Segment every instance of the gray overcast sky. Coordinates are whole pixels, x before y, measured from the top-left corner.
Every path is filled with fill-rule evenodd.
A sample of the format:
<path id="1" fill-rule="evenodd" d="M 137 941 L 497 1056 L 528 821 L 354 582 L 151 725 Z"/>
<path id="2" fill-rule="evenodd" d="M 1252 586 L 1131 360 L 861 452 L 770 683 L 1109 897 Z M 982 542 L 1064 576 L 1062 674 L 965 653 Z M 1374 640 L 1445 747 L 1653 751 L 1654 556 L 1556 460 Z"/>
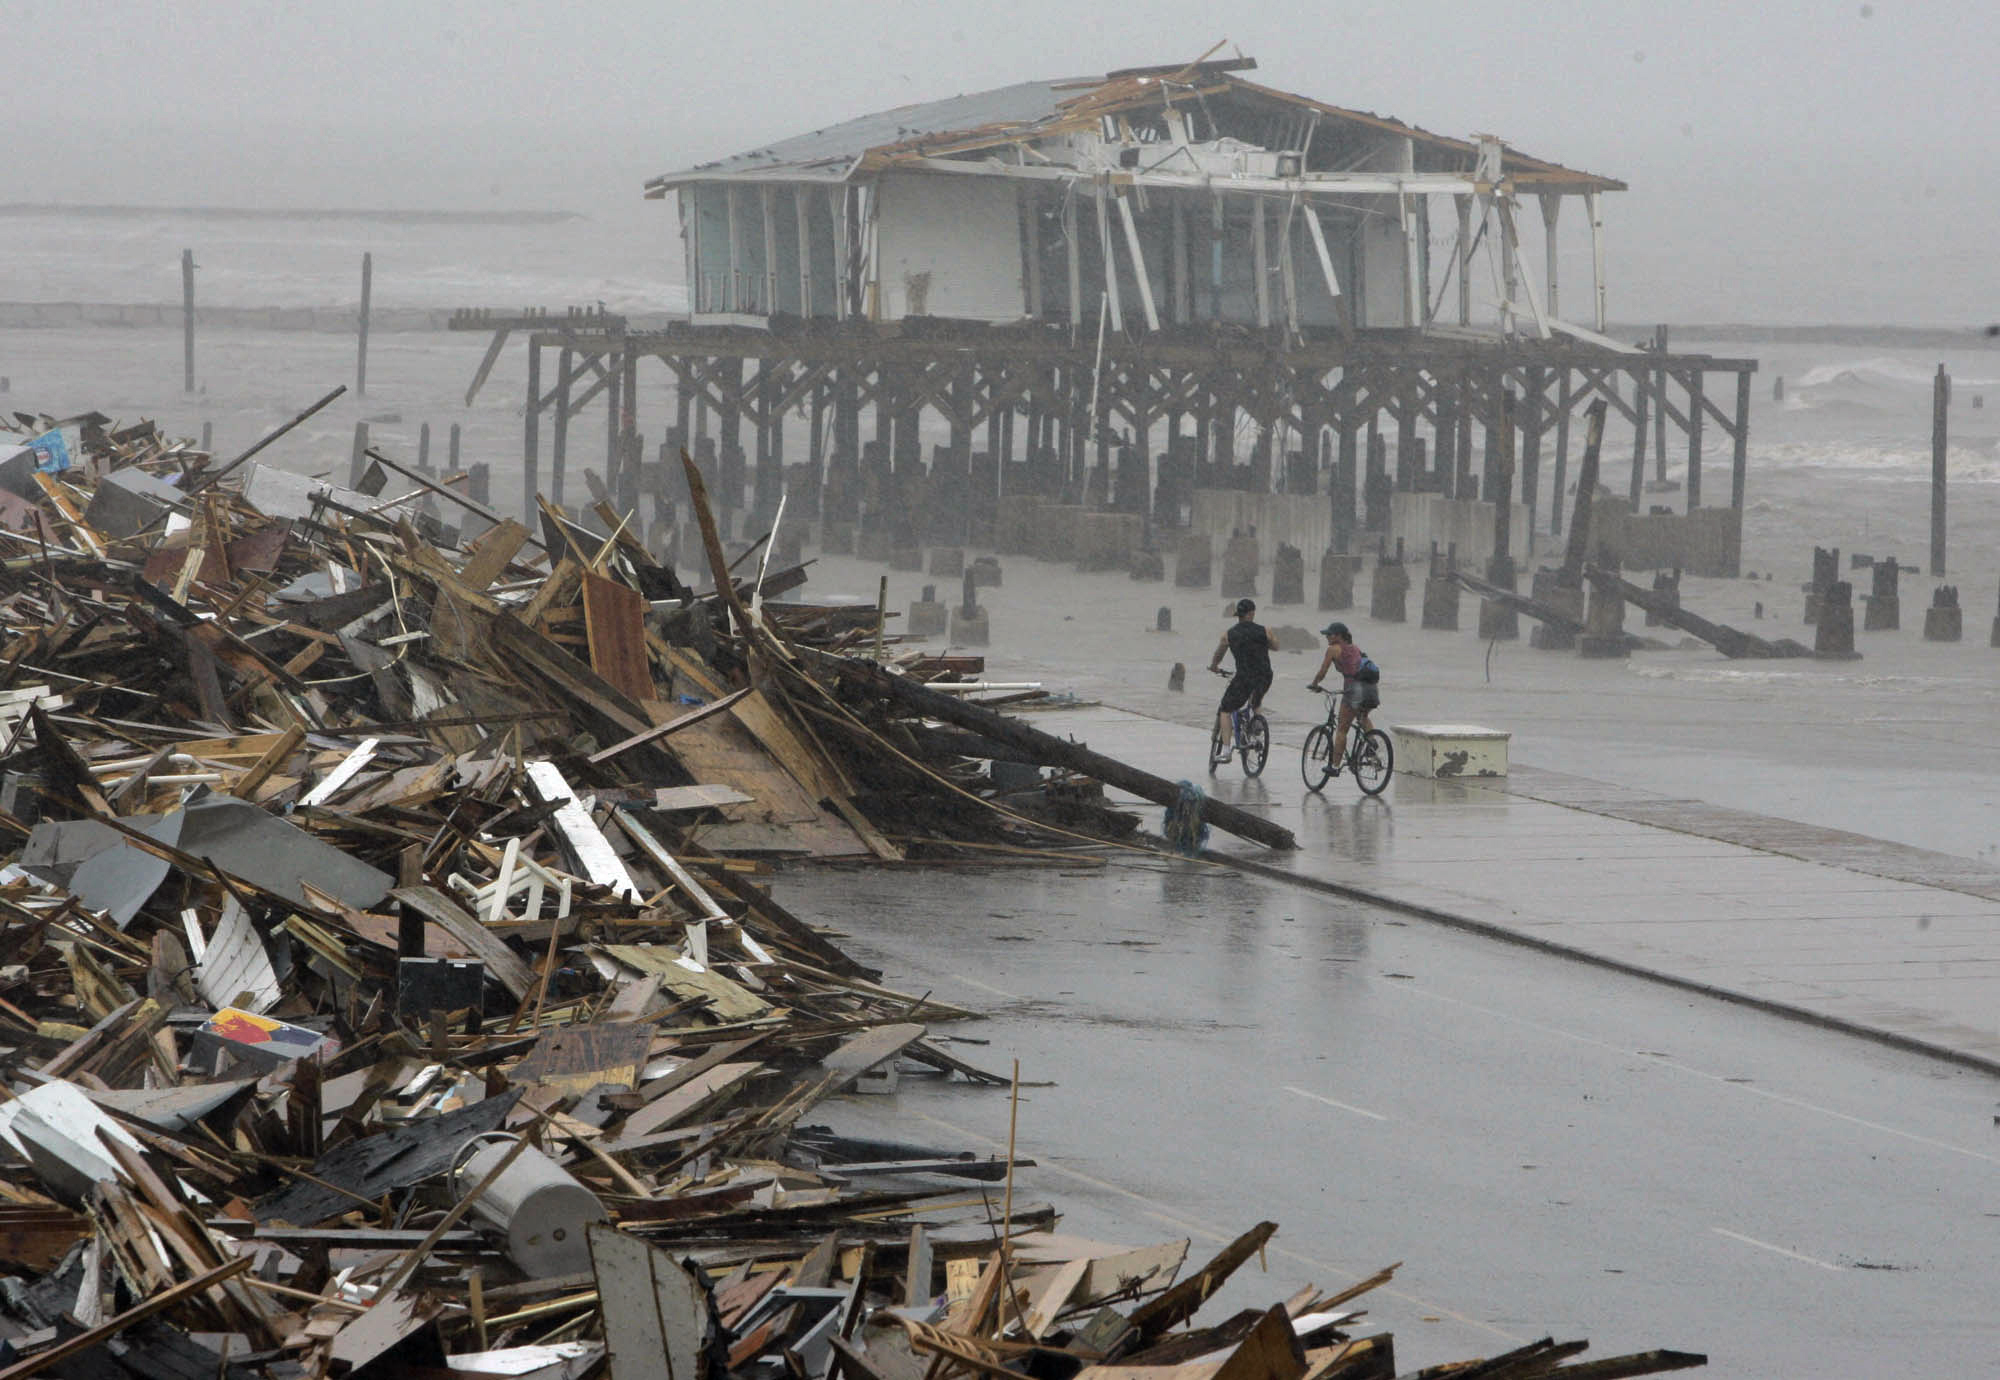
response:
<path id="1" fill-rule="evenodd" d="M 1074 3 L 685 3 L 680 0 L 323 0 L 312 4 L 243 0 L 0 0 L 8 50 L 61 77 L 22 80 L 10 113 L 8 200 L 220 204 L 510 208 L 553 205 L 606 217 L 632 215 L 645 176 L 877 109 L 1035 78 L 1192 58 L 1220 38 L 1260 61 L 1256 80 L 1458 135 L 1490 131 L 1539 156 L 1619 177 L 1633 189 L 1609 202 L 1614 260 L 1627 265 L 1626 306 L 1668 313 L 1676 276 L 1704 286 L 1690 300 L 1713 301 L 1715 280 L 1745 277 L 1746 304 L 1814 294 L 1826 308 L 1785 313 L 1795 319 L 1987 320 L 2000 293 L 1987 248 L 2000 203 L 1993 83 L 2000 70 L 2000 3 L 1832 0 L 1544 0 L 1540 3 L 1157 3 L 1120 12 Z"/>

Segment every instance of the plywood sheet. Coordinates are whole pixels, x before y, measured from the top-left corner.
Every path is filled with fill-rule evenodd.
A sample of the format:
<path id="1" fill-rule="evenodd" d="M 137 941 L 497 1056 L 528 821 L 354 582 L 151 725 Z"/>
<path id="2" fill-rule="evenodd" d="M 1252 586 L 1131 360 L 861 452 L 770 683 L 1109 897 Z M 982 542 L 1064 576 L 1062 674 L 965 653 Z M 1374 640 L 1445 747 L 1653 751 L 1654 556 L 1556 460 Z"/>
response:
<path id="1" fill-rule="evenodd" d="M 697 836 L 701 846 L 720 852 L 794 852 L 821 857 L 862 856 L 869 851 L 852 827 L 824 808 L 733 715 L 718 715 L 679 730 L 668 741 L 671 750 L 697 783 L 726 785 L 752 797 L 752 802 L 721 807 L 726 824 L 704 827 Z"/>
<path id="2" fill-rule="evenodd" d="M 653 681 L 643 619 L 649 605 L 642 594 L 628 586 L 592 572 L 584 572 L 582 589 L 592 670 L 631 699 L 641 702 L 657 697 Z"/>

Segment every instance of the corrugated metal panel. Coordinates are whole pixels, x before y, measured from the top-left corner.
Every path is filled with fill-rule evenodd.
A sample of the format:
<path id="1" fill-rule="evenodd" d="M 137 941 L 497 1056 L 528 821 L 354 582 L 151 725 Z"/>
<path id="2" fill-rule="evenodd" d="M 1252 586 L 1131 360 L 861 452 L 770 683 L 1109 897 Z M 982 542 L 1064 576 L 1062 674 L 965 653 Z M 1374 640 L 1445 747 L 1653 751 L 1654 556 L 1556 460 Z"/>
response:
<path id="1" fill-rule="evenodd" d="M 660 189 L 707 177 L 782 173 L 785 180 L 842 180 L 855 160 L 871 149 L 901 144 L 922 136 L 945 136 L 998 124 L 1031 124 L 1055 114 L 1066 94 L 1073 94 L 1077 79 L 1023 83 L 975 94 L 910 105 L 863 116 L 760 148 L 657 177 L 647 183 L 648 189 Z"/>
<path id="2" fill-rule="evenodd" d="M 1091 123 L 1098 115 L 1157 103 L 1164 85 L 1159 77 L 1128 75 L 1108 78 L 1085 77 L 1025 83 L 866 115 L 764 147 L 654 178 L 645 185 L 654 196 L 677 185 L 707 179 L 765 179 L 838 182 L 846 179 L 866 154 L 913 153 L 921 142 L 928 154 L 963 153 L 1005 141 L 1033 127 L 1047 133 L 1060 126 Z M 1476 143 L 1438 135 L 1401 121 L 1258 85 L 1218 69 L 1193 66 L 1183 70 L 1205 94 L 1232 96 L 1256 103 L 1292 107 L 1383 133 L 1408 137 L 1440 154 L 1476 155 Z M 1508 174 L 1540 188 L 1624 190 L 1624 183 L 1530 157 L 1508 147 L 1502 164 Z M 1183 97 L 1195 89 L 1184 82 L 1168 83 Z"/>

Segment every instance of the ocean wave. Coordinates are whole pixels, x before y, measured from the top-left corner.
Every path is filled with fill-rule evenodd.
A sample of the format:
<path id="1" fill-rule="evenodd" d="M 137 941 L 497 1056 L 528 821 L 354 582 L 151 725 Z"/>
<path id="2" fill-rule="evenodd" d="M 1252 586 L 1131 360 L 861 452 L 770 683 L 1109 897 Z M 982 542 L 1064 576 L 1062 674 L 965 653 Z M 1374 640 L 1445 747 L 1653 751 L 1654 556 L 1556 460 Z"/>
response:
<path id="1" fill-rule="evenodd" d="M 1866 404 L 1870 399 L 1886 399 L 1900 402 L 1928 398 L 1934 383 L 1935 369 L 1911 359 L 1888 356 L 1873 356 L 1859 360 L 1828 363 L 1812 367 L 1799 376 L 1786 401 L 1788 407 L 1814 408 L 1836 400 Z M 2000 386 L 2000 379 L 1952 375 L 1954 390 L 1975 390 Z"/>
<path id="2" fill-rule="evenodd" d="M 1762 663 L 1755 665 L 1702 663 L 1677 666 L 1634 660 L 1626 664 L 1627 673 L 1642 679 L 1678 682 L 1689 684 L 1773 689 L 1824 688 L 1885 689 L 1914 694 L 1945 692 L 1968 695 L 1983 700 L 2000 699 L 2000 689 L 1970 676 L 1931 676 L 1852 669 L 1858 662 L 1806 663 L 1804 670 Z"/>
<path id="3" fill-rule="evenodd" d="M 1836 470 L 1848 472 L 1858 479 L 1899 480 L 1929 476 L 1932 462 L 1930 447 L 1870 444 L 1854 441 L 1800 441 L 1763 442 L 1752 446 L 1752 469 Z M 2000 482 L 2000 437 L 1966 437 L 1947 446 L 1947 471 L 1952 482 L 1985 483 Z"/>

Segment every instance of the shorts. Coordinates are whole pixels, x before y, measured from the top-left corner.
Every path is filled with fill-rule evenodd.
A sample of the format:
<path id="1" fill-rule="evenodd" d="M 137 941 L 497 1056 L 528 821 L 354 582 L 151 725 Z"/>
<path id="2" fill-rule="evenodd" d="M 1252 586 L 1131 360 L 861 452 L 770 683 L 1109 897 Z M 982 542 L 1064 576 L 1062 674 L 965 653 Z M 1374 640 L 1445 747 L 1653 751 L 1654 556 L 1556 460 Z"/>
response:
<path id="1" fill-rule="evenodd" d="M 1364 713 L 1380 706 L 1381 702 L 1378 685 L 1374 684 L 1355 682 L 1344 687 L 1342 694 L 1342 701 L 1356 713 Z"/>
<path id="2" fill-rule="evenodd" d="M 1271 686 L 1273 678 L 1269 676 L 1249 677 L 1239 675 L 1232 678 L 1225 690 L 1218 709 L 1219 713 L 1232 713 L 1246 704 L 1259 705 L 1264 695 Z"/>

